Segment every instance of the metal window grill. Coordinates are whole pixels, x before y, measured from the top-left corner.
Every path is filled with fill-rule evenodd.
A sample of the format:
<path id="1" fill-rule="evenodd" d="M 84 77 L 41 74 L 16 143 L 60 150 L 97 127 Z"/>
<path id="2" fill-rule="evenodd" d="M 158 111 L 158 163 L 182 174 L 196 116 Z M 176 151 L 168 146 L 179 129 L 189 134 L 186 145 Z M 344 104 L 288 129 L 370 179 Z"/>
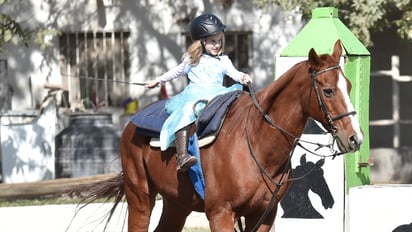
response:
<path id="1" fill-rule="evenodd" d="M 70 102 L 75 103 L 85 102 L 95 107 L 100 106 L 119 106 L 128 90 L 127 86 L 117 84 L 110 80 L 121 81 L 129 81 L 129 69 L 130 68 L 128 39 L 131 32 L 94 32 L 78 32 L 64 33 L 59 37 L 60 51 L 60 69 L 65 88 L 69 91 L 70 97 Z"/>
<path id="2" fill-rule="evenodd" d="M 392 127 L 393 135 L 392 140 L 392 144 L 393 148 L 399 148 L 403 146 L 411 146 L 410 141 L 406 136 L 403 137 L 412 124 L 412 119 L 408 118 L 401 118 L 401 105 L 406 106 L 403 104 L 401 104 L 402 97 L 408 97 L 402 95 L 402 85 L 412 82 L 412 76 L 400 75 L 399 64 L 399 56 L 391 56 L 391 70 L 382 70 L 376 71 L 371 73 L 371 80 L 374 76 L 376 78 L 380 78 L 383 76 L 387 76 L 391 78 L 391 91 L 388 92 L 392 92 L 391 97 L 391 118 L 383 119 L 371 120 L 369 124 L 371 128 L 372 127 L 378 128 L 381 127 Z M 380 107 L 385 107 L 381 105 Z M 382 93 L 378 93 L 381 95 Z"/>

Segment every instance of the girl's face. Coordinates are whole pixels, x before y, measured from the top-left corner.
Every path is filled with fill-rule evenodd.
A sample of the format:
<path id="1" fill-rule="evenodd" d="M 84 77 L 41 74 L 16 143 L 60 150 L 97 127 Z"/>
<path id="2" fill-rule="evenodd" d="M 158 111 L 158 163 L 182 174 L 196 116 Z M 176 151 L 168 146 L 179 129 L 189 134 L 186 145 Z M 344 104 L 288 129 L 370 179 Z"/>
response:
<path id="1" fill-rule="evenodd" d="M 217 34 L 209 36 L 204 39 L 204 44 L 206 52 L 212 55 L 218 55 L 221 53 L 223 44 L 223 36 L 224 36 L 223 32 L 222 32 L 217 33 Z"/>

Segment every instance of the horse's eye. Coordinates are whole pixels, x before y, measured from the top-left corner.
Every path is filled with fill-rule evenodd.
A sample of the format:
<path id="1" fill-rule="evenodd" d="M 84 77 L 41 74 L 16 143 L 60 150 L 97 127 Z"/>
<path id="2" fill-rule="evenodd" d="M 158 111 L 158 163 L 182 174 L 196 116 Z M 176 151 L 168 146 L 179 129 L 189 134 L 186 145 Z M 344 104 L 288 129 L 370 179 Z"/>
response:
<path id="1" fill-rule="evenodd" d="M 323 90 L 325 96 L 329 98 L 335 95 L 334 92 L 335 91 L 331 88 L 328 88 Z"/>

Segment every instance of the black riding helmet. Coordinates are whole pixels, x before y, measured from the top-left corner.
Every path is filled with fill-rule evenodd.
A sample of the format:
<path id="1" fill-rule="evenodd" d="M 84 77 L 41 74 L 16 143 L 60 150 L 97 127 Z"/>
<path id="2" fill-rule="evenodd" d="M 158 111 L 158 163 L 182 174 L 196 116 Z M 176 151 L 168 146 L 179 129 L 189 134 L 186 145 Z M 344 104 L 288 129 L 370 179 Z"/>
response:
<path id="1" fill-rule="evenodd" d="M 221 21 L 218 17 L 213 14 L 204 14 L 199 16 L 192 20 L 189 27 L 192 40 L 199 40 L 208 36 L 216 34 L 225 30 L 226 26 Z"/>

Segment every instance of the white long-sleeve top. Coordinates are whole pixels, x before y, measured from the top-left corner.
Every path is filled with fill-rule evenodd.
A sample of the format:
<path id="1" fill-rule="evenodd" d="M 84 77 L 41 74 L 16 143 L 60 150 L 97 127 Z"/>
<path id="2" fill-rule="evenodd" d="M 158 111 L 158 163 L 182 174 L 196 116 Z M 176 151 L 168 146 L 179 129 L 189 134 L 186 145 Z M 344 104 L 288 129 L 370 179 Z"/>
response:
<path id="1" fill-rule="evenodd" d="M 224 74 L 236 81 L 241 82 L 241 77 L 246 74 L 239 71 L 234 67 L 232 62 L 228 56 L 226 55 L 217 56 L 215 57 L 203 54 L 200 60 L 198 65 L 192 66 L 189 62 L 189 58 L 187 55 L 180 64 L 156 79 L 161 83 L 166 82 L 187 74 L 191 84 L 204 84 L 222 85 Z"/>

